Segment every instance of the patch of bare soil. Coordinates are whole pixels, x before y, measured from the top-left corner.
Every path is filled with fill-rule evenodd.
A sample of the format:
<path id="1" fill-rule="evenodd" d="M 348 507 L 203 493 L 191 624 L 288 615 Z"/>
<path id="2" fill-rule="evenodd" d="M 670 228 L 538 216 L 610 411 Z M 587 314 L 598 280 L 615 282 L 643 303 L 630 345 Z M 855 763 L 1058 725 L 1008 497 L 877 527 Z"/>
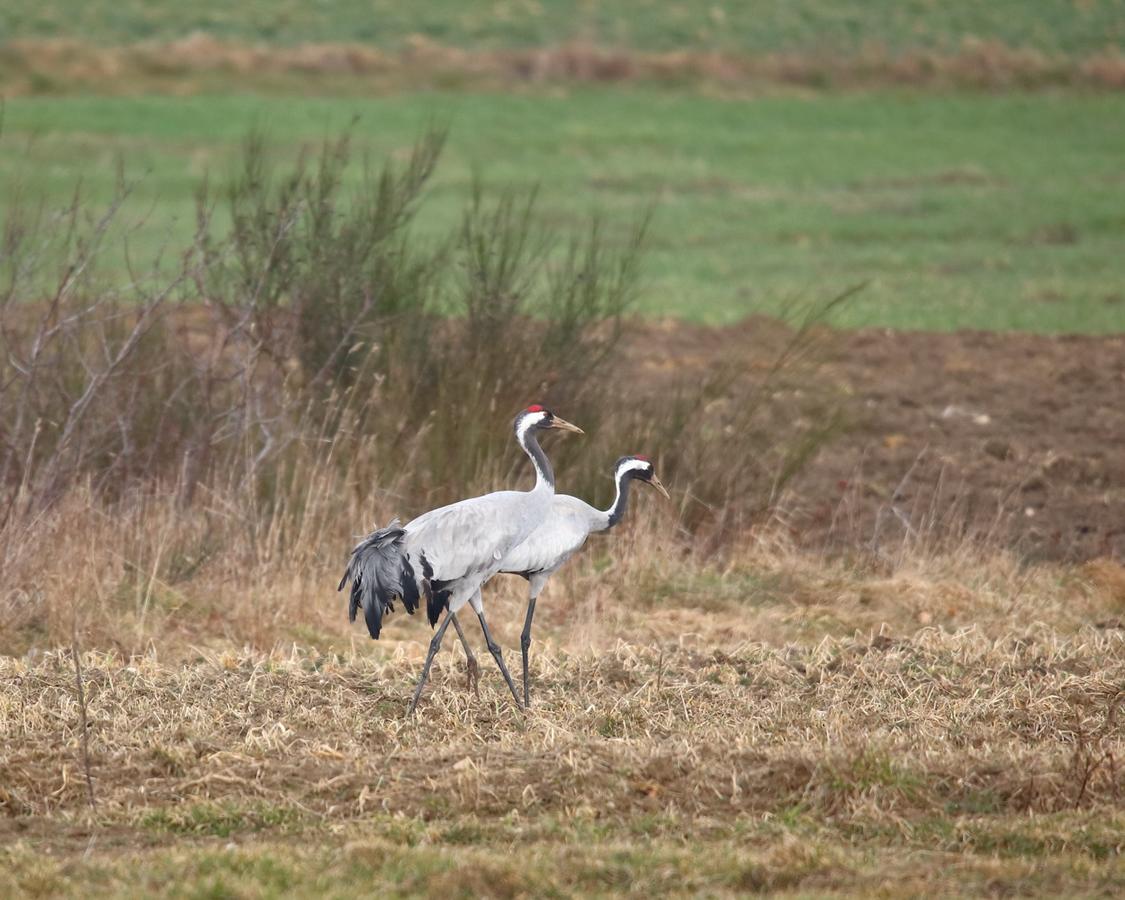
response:
<path id="1" fill-rule="evenodd" d="M 867 330 L 835 334 L 826 346 L 819 377 L 841 391 L 845 428 L 792 483 L 798 507 L 789 524 L 801 545 L 845 549 L 862 546 L 889 552 L 904 541 L 937 547 L 963 541 L 992 541 L 1034 559 L 1083 560 L 1104 556 L 1125 558 L 1125 336 L 1047 336 L 969 332 L 942 334 Z M 713 329 L 667 324 L 654 325 L 634 335 L 631 353 L 653 370 L 708 365 L 719 359 L 750 361 L 772 358 L 786 337 L 779 325 L 751 319 L 736 327 Z"/>

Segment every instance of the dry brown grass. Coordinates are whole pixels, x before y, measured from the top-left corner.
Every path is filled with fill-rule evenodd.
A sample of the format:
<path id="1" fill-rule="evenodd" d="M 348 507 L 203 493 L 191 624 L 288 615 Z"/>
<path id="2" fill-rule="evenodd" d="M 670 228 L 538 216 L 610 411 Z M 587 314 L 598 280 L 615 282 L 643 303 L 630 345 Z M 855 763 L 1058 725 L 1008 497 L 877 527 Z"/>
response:
<path id="1" fill-rule="evenodd" d="M 8 895 L 201 893 L 248 896 L 343 894 L 375 885 L 400 893 L 527 895 L 531 883 L 565 894 L 772 890 L 907 893 L 1100 893 L 1125 886 L 1120 864 L 1125 647 L 1123 569 L 1113 561 L 1027 567 L 998 549 L 965 546 L 937 555 L 895 553 L 895 564 L 831 562 L 800 554 L 766 530 L 711 558 L 673 530 L 674 511 L 644 493 L 623 529 L 592 546 L 554 580 L 540 604 L 532 658 L 535 707 L 519 714 L 488 664 L 479 699 L 467 690 L 461 652 L 450 638 L 416 722 L 404 717 L 429 632 L 420 618 L 395 613 L 377 644 L 346 623 L 343 596 L 332 591 L 354 522 L 391 510 L 364 502 L 331 467 L 299 474 L 310 490 L 302 514 L 257 522 L 210 493 L 185 510 L 172 492 L 139 495 L 109 511 L 85 490 L 76 490 L 42 516 L 5 564 L 5 649 L 18 655 L 0 657 L 0 890 Z M 524 582 L 510 577 L 488 587 L 489 618 L 513 665 L 524 599 Z M 89 806 L 83 770 L 79 698 L 66 636 L 76 627 L 86 648 L 83 667 L 95 808 Z"/>
<path id="2" fill-rule="evenodd" d="M 490 665 L 477 698 L 466 688 L 462 655 L 450 639 L 415 722 L 403 715 L 429 632 L 419 619 L 394 614 L 384 640 L 370 643 L 346 625 L 341 597 L 331 592 L 339 560 L 314 549 L 302 560 L 233 558 L 220 551 L 206 575 L 166 586 L 146 575 L 171 530 L 191 526 L 155 500 L 129 528 L 83 520 L 79 498 L 57 511 L 73 544 L 94 535 L 62 585 L 44 584 L 56 614 L 78 615 L 90 647 L 83 663 L 96 808 L 88 808 L 73 665 L 66 649 L 0 658 L 0 804 L 7 894 L 178 892 L 163 880 L 176 871 L 184 892 L 311 895 L 375 884 L 393 892 L 528 895 L 534 883 L 564 894 L 771 890 L 930 893 L 1076 893 L 1120 890 L 1125 881 L 1120 865 L 1125 637 L 1115 564 L 1023 569 L 999 552 L 920 557 L 882 573 L 800 556 L 783 544 L 755 538 L 720 563 L 696 557 L 667 532 L 659 507 L 642 499 L 633 522 L 559 574 L 542 603 L 532 658 L 535 706 L 525 714 L 515 710 Z M 489 589 L 490 618 L 513 663 L 523 600 L 522 582 L 512 579 Z M 126 616 L 110 604 L 130 576 L 135 594 Z"/>
<path id="3" fill-rule="evenodd" d="M 363 447 L 344 467 L 330 453 L 299 455 L 288 481 L 302 487 L 266 513 L 254 509 L 246 493 L 227 491 L 221 481 L 201 485 L 194 505 L 184 507 L 178 487 L 137 489 L 121 501 L 108 502 L 81 485 L 27 523 L 0 532 L 4 582 L 0 589 L 0 607 L 6 626 L 0 638 L 0 652 L 21 656 L 30 649 L 69 645 L 76 622 L 85 645 L 135 655 L 155 646 L 169 663 L 192 655 L 197 647 L 249 646 L 263 651 L 291 642 L 350 653 L 357 635 L 347 627 L 334 586 L 358 531 L 402 513 L 402 500 L 391 490 L 380 491 L 363 476 L 372 462 Z M 542 613 L 544 624 L 564 626 L 570 648 L 606 647 L 623 634 L 634 640 L 667 640 L 687 631 L 713 647 L 754 637 L 776 643 L 890 627 L 901 633 L 929 624 L 949 629 L 972 627 L 995 640 L 1009 634 L 1013 624 L 1043 621 L 1064 632 L 1099 623 L 1109 628 L 1124 616 L 1121 564 L 1106 558 L 1078 567 L 1025 565 L 1014 554 L 966 543 L 933 555 L 886 546 L 878 559 L 834 562 L 795 552 L 771 527 L 730 542 L 718 554 L 677 528 L 680 510 L 642 489 L 629 520 L 609 538 L 595 539 L 580 558 L 552 581 L 553 600 Z M 511 638 L 517 633 L 523 582 L 501 578 L 489 591 Z M 420 640 L 418 623 L 400 614 L 393 617 L 388 639 Z"/>
<path id="4" fill-rule="evenodd" d="M 798 806 L 810 814 L 876 821 L 943 815 L 948 812 L 1039 813 L 1114 807 L 1125 784 L 1114 762 L 1124 742 L 1115 718 L 1125 671 L 1125 642 L 1120 634 L 1086 629 L 1067 639 L 1044 627 L 1031 627 L 1021 639 L 992 640 L 978 633 L 923 629 L 902 637 L 827 638 L 812 646 L 773 647 L 751 642 L 712 652 L 678 646 L 618 644 L 604 652 L 547 651 L 536 657 L 537 704 L 526 715 L 514 709 L 489 677 L 478 700 L 467 690 L 460 666 L 443 664 L 418 720 L 403 715 L 419 656 L 403 647 L 387 661 L 312 652 L 210 654 L 186 666 L 167 666 L 152 655 L 128 659 L 100 653 L 86 654 L 85 671 L 99 822 L 130 825 L 162 808 L 174 820 L 183 804 L 217 801 L 261 802 L 303 815 L 349 819 L 374 810 L 426 819 L 452 814 L 540 816 L 586 810 L 592 817 L 626 821 L 640 812 L 700 818 L 769 813 Z M 0 670 L 9 687 L 2 710 L 5 732 L 20 738 L 4 759 L 7 810 L 13 814 L 63 822 L 83 814 L 87 801 L 79 756 L 73 669 L 66 653 L 47 653 L 30 662 L 5 659 Z M 1089 754 L 1106 761 L 1084 769 Z"/>
<path id="5" fill-rule="evenodd" d="M 355 43 L 311 43 L 288 47 L 245 44 L 197 33 L 173 42 L 104 47 L 74 39 L 20 39 L 0 45 L 0 71 L 4 72 L 7 95 L 87 88 L 94 83 L 100 92 L 138 93 L 159 90 L 185 94 L 228 86 L 230 77 L 260 87 L 344 90 L 349 83 L 360 90 L 390 90 L 407 86 L 510 88 L 514 85 L 639 82 L 706 84 L 730 88 L 775 84 L 811 87 L 866 88 L 890 85 L 1000 89 L 1026 89 L 1062 85 L 1114 90 L 1125 87 L 1125 57 L 1110 50 L 1083 58 L 1053 57 L 1035 50 L 1010 47 L 1000 42 L 968 38 L 957 52 L 915 50 L 901 53 L 875 44 L 851 55 L 776 53 L 751 56 L 711 51 L 648 52 L 577 42 L 534 49 L 470 50 L 442 45 L 417 35 L 405 51 L 394 53 Z"/>

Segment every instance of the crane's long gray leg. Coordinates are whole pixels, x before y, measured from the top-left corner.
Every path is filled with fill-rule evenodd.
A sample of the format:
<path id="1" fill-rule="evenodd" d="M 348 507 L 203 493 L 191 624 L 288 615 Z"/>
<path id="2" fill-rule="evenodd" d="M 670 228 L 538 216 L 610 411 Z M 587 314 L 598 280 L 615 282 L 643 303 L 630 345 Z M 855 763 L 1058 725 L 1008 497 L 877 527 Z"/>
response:
<path id="1" fill-rule="evenodd" d="M 468 686 L 470 690 L 475 690 L 479 697 L 479 687 L 480 671 L 478 662 L 468 642 L 461 625 L 456 615 L 452 613 L 452 621 L 462 645 L 467 658 L 468 676 Z"/>
<path id="2" fill-rule="evenodd" d="M 449 612 L 432 638 L 421 676 L 418 683 L 408 710 L 408 716 L 413 715 L 425 684 L 428 678 L 433 659 L 440 647 L 445 632 L 453 617 L 453 612 Z"/>
<path id="3" fill-rule="evenodd" d="M 536 604 L 536 596 L 532 594 L 529 598 L 523 631 L 521 635 L 521 643 L 523 674 L 523 681 L 524 703 L 525 707 L 530 707 L 529 690 L 529 649 L 531 642 L 531 626 Z"/>
<path id="4" fill-rule="evenodd" d="M 518 707 L 522 709 L 522 703 L 503 660 L 502 652 L 499 646 L 494 640 L 488 628 L 482 609 L 478 609 L 477 613 L 488 648 L 501 671 L 509 687 Z"/>

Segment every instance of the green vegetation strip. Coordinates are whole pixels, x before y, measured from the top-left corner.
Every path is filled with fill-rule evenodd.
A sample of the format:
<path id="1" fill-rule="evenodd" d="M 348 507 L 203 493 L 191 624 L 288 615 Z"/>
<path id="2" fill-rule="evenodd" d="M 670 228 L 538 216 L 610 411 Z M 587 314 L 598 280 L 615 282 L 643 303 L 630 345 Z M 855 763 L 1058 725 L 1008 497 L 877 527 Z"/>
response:
<path id="1" fill-rule="evenodd" d="M 876 45 L 895 49 L 958 49 L 965 39 L 992 41 L 1053 54 L 1085 54 L 1120 45 L 1125 39 L 1125 2 L 1121 0 L 1035 0 L 1009 0 L 932 2 L 891 0 L 798 0 L 779 4 L 770 0 L 565 0 L 465 3 L 455 0 L 403 3 L 398 0 L 336 0 L 332 3 L 252 2 L 233 4 L 219 0 L 199 0 L 189 4 L 143 0 L 7 0 L 0 15 L 0 33 L 9 38 L 70 36 L 110 43 L 176 38 L 201 30 L 221 38 L 286 45 L 307 41 L 354 41 L 398 50 L 416 37 L 472 49 L 536 46 L 567 40 L 583 40 L 647 50 L 710 49 L 744 52 L 857 52 Z"/>
<path id="2" fill-rule="evenodd" d="M 453 226 L 475 172 L 494 185 L 541 185 L 541 209 L 558 225 L 575 224 L 593 207 L 620 225 L 655 202 L 656 214 L 640 311 L 713 323 L 729 322 L 755 312 L 779 313 L 796 299 L 822 299 L 859 282 L 868 285 L 843 313 L 842 324 L 941 330 L 965 328 L 1102 333 L 1120 330 L 1125 322 L 1125 201 L 1121 161 L 1125 146 L 1125 97 L 1068 95 L 1013 96 L 885 94 L 732 100 L 647 91 L 582 91 L 548 96 L 424 94 L 375 99 L 266 99 L 253 97 L 24 99 L 8 103 L 0 145 L 0 181 L 7 199 L 45 194 L 61 206 L 81 179 L 89 196 L 104 199 L 112 193 L 118 159 L 139 182 L 131 199 L 128 244 L 134 265 L 187 240 L 193 225 L 192 196 L 206 175 L 223 180 L 248 127 L 264 128 L 285 155 L 353 126 L 358 145 L 376 159 L 403 151 L 429 122 L 449 122 L 452 131 L 447 153 L 418 225 L 435 239 Z"/>
<path id="3" fill-rule="evenodd" d="M 113 832 L 87 842 L 88 852 L 40 854 L 24 841 L 0 850 L 0 885 L 8 897 L 66 896 L 269 897 L 344 897 L 357 895 L 475 897 L 653 895 L 735 895 L 767 890 L 807 896 L 890 892 L 897 896 L 948 893 L 1107 895 L 1125 888 L 1119 860 L 1122 821 L 1067 813 L 996 820 L 944 820 L 871 829 L 867 835 L 817 822 L 798 813 L 709 824 L 643 815 L 621 824 L 603 824 L 590 817 L 526 821 L 515 815 L 487 822 L 468 815 L 440 823 L 376 814 L 359 821 L 229 832 L 236 810 L 193 810 L 186 814 L 202 824 L 215 814 L 216 828 L 165 829 L 145 827 L 135 833 Z M 246 813 L 251 827 L 262 813 Z"/>

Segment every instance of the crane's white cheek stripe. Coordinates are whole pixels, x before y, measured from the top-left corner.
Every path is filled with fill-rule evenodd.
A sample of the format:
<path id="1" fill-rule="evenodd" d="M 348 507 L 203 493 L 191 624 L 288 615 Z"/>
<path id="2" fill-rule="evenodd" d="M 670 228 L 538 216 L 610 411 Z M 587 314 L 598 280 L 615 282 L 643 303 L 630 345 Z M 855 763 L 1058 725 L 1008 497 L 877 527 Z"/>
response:
<path id="1" fill-rule="evenodd" d="M 517 439 L 522 446 L 525 443 L 527 431 L 540 419 L 534 415 L 526 415 L 521 419 L 517 428 Z"/>
<path id="2" fill-rule="evenodd" d="M 546 418 L 546 413 L 539 412 L 525 415 L 520 421 L 517 427 L 517 438 L 521 445 L 525 444 L 526 435 L 530 428 L 542 422 Z"/>
<path id="3" fill-rule="evenodd" d="M 649 469 L 650 464 L 640 460 L 629 460 L 618 467 L 617 474 L 619 477 L 628 472 L 635 471 L 645 471 Z"/>

